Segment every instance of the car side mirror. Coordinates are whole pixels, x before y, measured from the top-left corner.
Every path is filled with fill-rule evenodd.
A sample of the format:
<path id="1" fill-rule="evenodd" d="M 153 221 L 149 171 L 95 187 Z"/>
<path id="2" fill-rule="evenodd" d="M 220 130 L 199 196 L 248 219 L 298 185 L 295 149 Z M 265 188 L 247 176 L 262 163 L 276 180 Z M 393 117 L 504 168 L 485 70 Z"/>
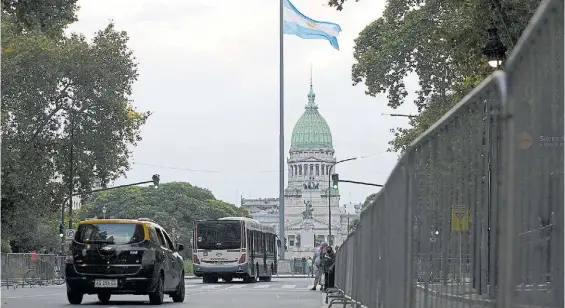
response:
<path id="1" fill-rule="evenodd" d="M 177 251 L 183 251 L 184 249 L 184 245 L 180 244 L 178 244 L 177 247 Z"/>

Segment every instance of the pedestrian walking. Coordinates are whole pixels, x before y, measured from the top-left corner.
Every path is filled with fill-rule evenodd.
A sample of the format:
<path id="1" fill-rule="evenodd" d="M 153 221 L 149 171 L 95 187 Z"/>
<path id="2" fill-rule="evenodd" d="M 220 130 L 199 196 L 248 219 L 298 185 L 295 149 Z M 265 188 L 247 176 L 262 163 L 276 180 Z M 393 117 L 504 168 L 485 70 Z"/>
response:
<path id="1" fill-rule="evenodd" d="M 329 246 L 323 255 L 322 264 L 322 268 L 324 269 L 325 277 L 324 288 L 324 292 L 331 288 L 335 288 L 335 254 L 331 246 Z"/>
<path id="2" fill-rule="evenodd" d="M 313 262 L 312 257 L 308 257 L 307 261 L 308 275 L 308 276 L 313 277 L 314 277 L 313 272 Z"/>
<path id="3" fill-rule="evenodd" d="M 328 244 L 324 242 L 318 247 L 317 247 L 313 256 L 314 260 L 314 276 L 315 274 L 314 284 L 313 288 L 310 290 L 317 290 L 317 287 L 319 283 L 322 287 L 320 288 L 323 289 L 321 282 L 322 269 L 321 268 L 321 260 L 322 254 L 325 249 L 328 245 Z"/>

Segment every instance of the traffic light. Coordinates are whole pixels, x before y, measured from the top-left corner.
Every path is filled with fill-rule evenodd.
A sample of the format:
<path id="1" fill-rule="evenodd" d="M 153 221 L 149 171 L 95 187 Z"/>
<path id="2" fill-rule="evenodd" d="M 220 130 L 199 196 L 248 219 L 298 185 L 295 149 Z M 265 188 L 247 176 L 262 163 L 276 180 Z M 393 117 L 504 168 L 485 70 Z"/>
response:
<path id="1" fill-rule="evenodd" d="M 62 238 L 64 235 L 64 227 L 62 223 L 60 223 L 59 228 L 59 236 Z"/>
<path id="2" fill-rule="evenodd" d="M 338 174 L 333 174 L 331 175 L 332 181 L 332 186 L 335 190 L 336 189 L 338 188 L 339 176 Z"/>
<path id="3" fill-rule="evenodd" d="M 159 186 L 160 179 L 160 175 L 158 174 L 154 174 L 152 177 L 153 184 L 155 188 L 158 188 Z"/>

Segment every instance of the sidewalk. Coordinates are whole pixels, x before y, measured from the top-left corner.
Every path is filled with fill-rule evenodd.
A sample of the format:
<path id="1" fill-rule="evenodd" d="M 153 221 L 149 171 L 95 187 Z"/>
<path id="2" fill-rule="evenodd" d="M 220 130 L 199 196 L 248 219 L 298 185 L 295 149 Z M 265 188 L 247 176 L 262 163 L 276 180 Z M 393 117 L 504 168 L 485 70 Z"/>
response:
<path id="1" fill-rule="evenodd" d="M 309 275 L 297 274 L 294 275 L 290 274 L 281 274 L 279 275 L 273 275 L 273 278 L 307 278 L 314 279 L 314 277 L 308 276 Z M 197 277 L 192 275 L 187 275 L 186 274 L 185 279 L 202 279 L 201 277 Z"/>

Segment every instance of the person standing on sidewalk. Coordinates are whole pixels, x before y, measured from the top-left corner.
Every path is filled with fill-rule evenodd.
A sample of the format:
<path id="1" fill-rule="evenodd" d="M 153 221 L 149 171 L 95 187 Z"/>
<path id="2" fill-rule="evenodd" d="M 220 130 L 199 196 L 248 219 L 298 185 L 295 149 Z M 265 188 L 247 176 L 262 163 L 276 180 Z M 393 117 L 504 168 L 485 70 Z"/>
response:
<path id="1" fill-rule="evenodd" d="M 319 283 L 321 286 L 321 276 L 322 272 L 321 267 L 321 256 L 323 252 L 323 251 L 328 245 L 324 242 L 317 248 L 316 249 L 313 257 L 314 259 L 314 273 L 315 277 L 314 284 L 313 288 L 310 290 L 317 290 L 317 287 Z M 323 285 L 322 288 L 323 290 Z"/>
<path id="2" fill-rule="evenodd" d="M 307 262 L 308 272 L 308 276 L 313 277 L 314 277 L 313 270 L 313 264 L 312 257 L 308 257 Z"/>
<path id="3" fill-rule="evenodd" d="M 323 255 L 322 263 L 322 267 L 325 273 L 324 292 L 331 288 L 335 288 L 335 253 L 330 245 L 326 250 L 326 251 Z"/>

